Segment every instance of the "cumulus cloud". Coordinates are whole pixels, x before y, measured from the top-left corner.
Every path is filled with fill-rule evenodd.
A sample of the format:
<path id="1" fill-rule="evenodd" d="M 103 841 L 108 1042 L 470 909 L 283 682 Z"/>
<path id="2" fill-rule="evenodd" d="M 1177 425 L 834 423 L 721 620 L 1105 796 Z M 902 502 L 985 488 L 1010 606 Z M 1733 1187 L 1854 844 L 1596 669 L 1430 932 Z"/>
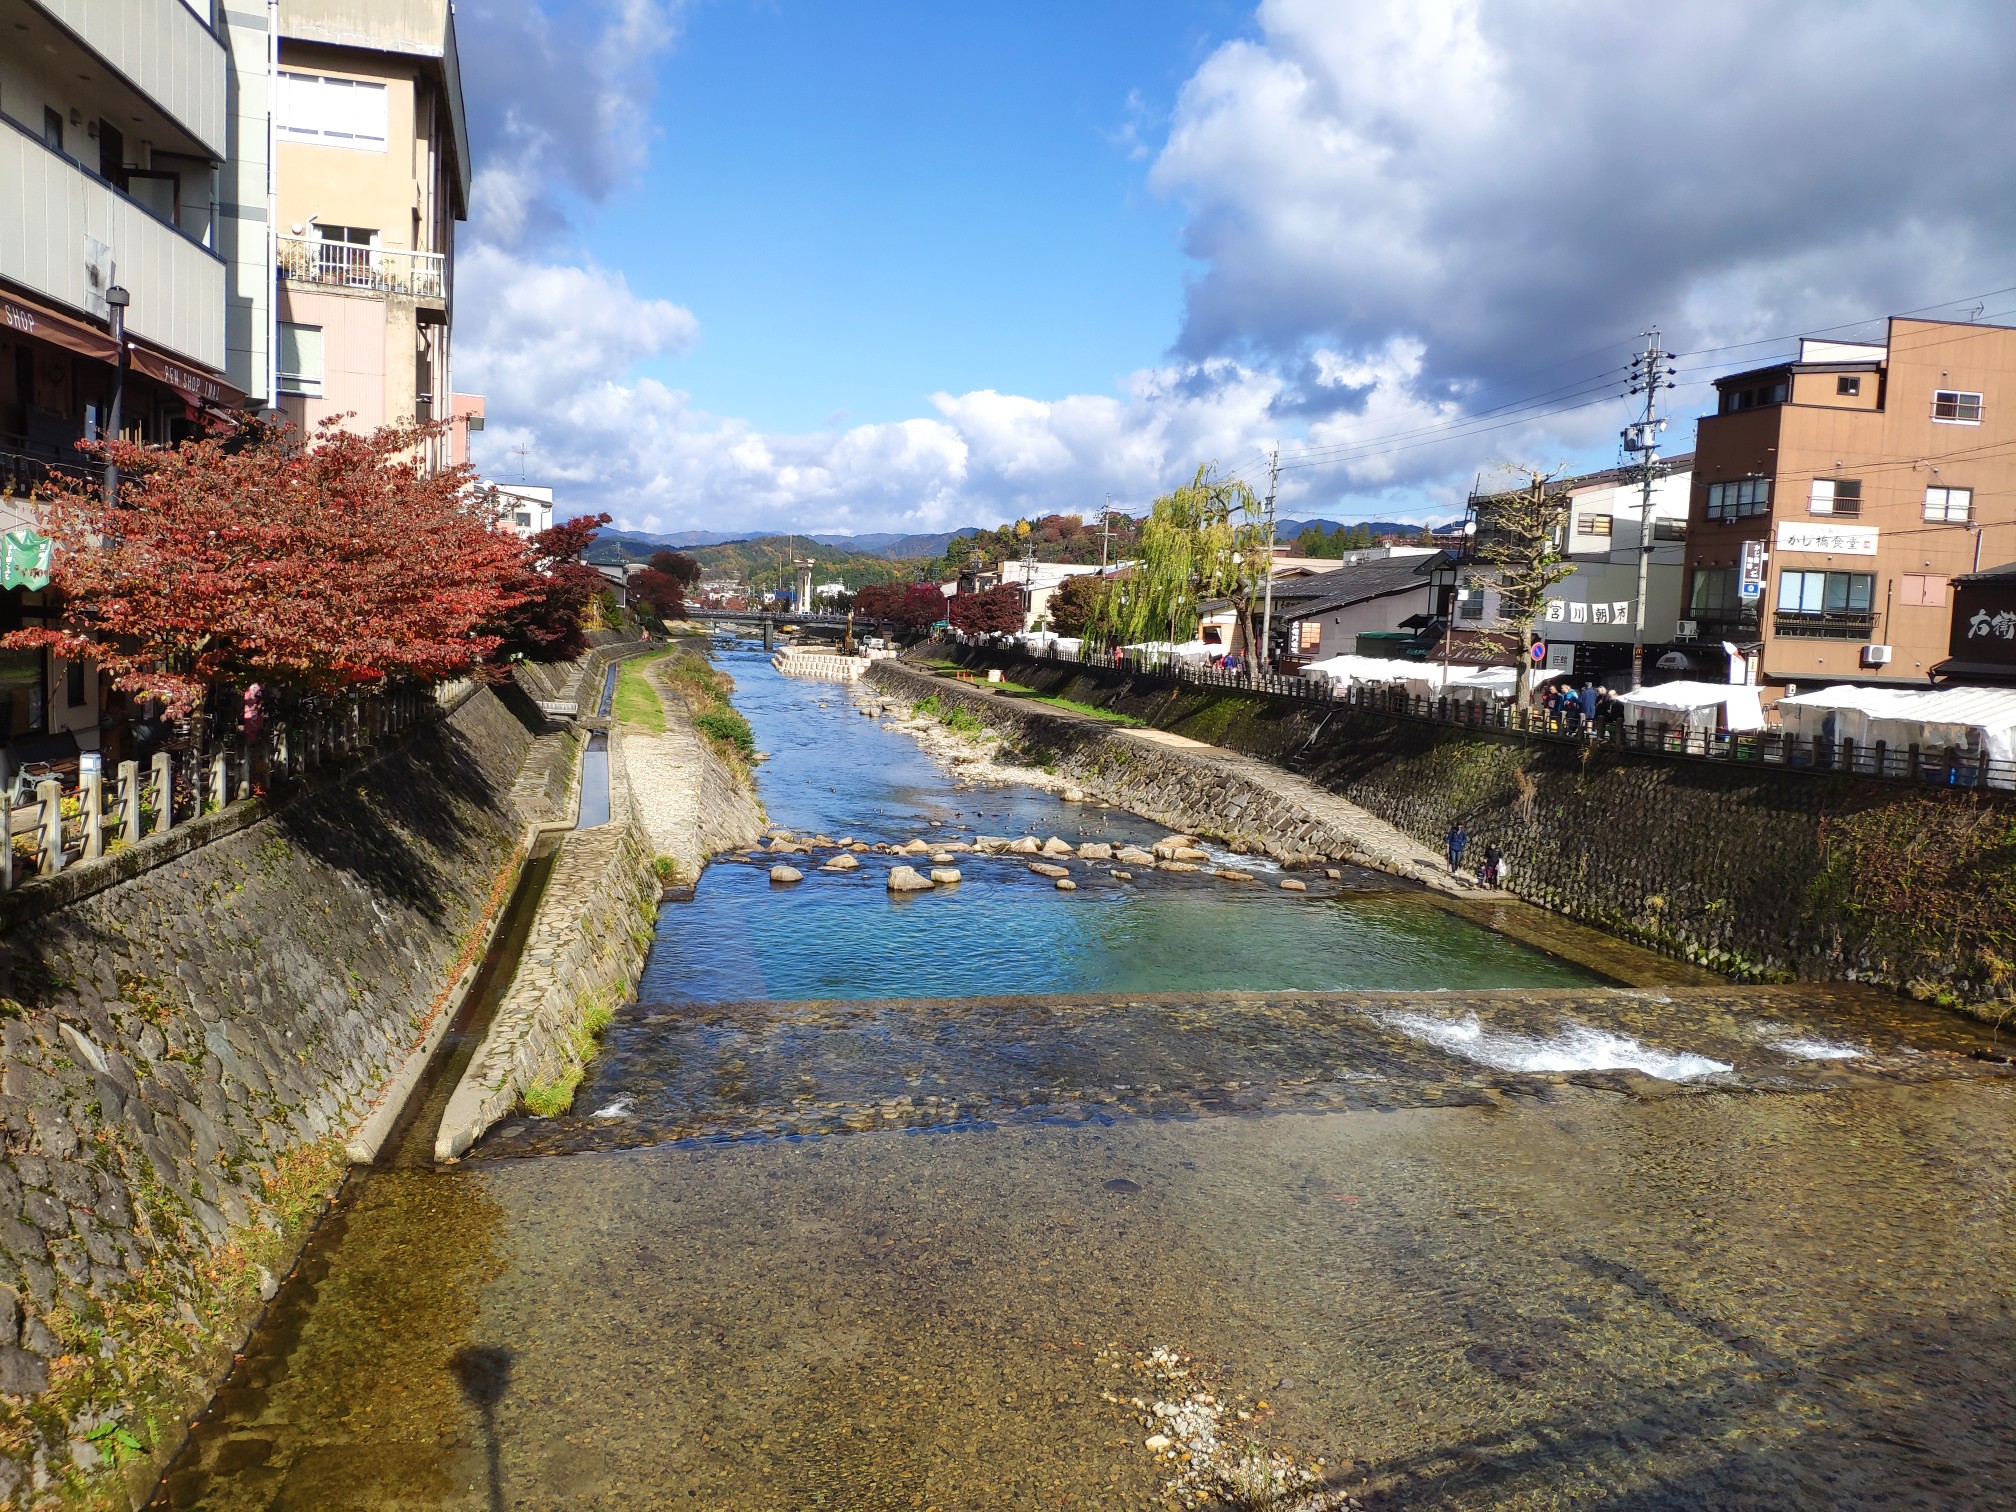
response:
<path id="1" fill-rule="evenodd" d="M 1288 512 L 1444 519 L 1476 471 L 1502 458 L 1600 461 L 1621 418 L 1613 380 L 1640 329 L 1661 324 L 1671 351 L 1717 347 L 1840 324 L 2003 285 L 2016 221 L 2016 161 L 1996 149 L 2016 125 L 2016 21 L 1993 0 L 1924 7 L 1783 3 L 1642 8 L 1593 0 L 1262 0 L 1251 27 L 1204 58 L 1166 116 L 1137 93 L 1117 101 L 1116 152 L 1149 154 L 1148 185 L 1184 208 L 1184 246 L 1197 265 L 1171 349 L 1101 394 L 1027 396 L 986 389 L 921 397 L 915 418 L 780 436 L 707 411 L 638 366 L 688 349 L 699 326 L 693 311 L 635 294 L 620 275 L 538 237 L 623 190 L 648 152 L 652 68 L 676 42 L 679 5 L 660 0 L 463 0 L 479 167 L 477 245 L 461 265 L 460 361 L 492 396 L 488 457 L 527 443 L 575 506 L 605 508 L 636 528 L 936 529 L 1118 499 L 1139 504 L 1209 460 L 1253 478 L 1278 444 Z"/>

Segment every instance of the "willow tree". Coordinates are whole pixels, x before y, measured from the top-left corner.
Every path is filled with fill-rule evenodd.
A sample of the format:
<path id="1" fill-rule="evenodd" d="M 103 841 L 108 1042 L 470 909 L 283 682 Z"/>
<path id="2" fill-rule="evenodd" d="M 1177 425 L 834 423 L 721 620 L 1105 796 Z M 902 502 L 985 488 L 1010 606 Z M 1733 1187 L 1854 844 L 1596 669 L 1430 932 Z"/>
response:
<path id="1" fill-rule="evenodd" d="M 1157 499 L 1142 527 L 1134 569 L 1116 580 L 1100 608 L 1098 627 L 1103 635 L 1124 644 L 1163 638 L 1174 644 L 1192 638 L 1198 629 L 1199 605 L 1208 598 L 1229 597 L 1239 604 L 1251 646 L 1251 601 L 1263 570 L 1264 547 L 1254 547 L 1254 496 L 1245 483 L 1217 478 L 1209 466 L 1200 468 L 1191 483 Z"/>

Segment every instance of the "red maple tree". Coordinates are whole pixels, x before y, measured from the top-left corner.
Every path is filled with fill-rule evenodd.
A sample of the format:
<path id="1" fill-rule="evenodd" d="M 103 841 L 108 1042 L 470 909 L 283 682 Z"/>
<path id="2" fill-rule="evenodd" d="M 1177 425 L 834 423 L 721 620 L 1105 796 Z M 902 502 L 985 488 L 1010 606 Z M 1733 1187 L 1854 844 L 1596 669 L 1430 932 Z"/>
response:
<path id="1" fill-rule="evenodd" d="M 651 555 L 645 568 L 631 576 L 629 585 L 634 595 L 664 619 L 683 618 L 685 592 L 699 581 L 703 569 L 696 560 L 680 552 L 662 551 Z"/>
<path id="2" fill-rule="evenodd" d="M 258 683 L 310 692 L 447 678 L 477 667 L 498 644 L 484 629 L 516 604 L 527 548 L 494 524 L 496 512 L 466 467 L 429 473 L 415 459 L 438 427 L 395 425 L 361 436 L 330 421 L 310 438 L 253 421 L 227 434 L 164 449 L 123 441 L 103 445 L 124 476 L 118 505 L 107 506 L 96 483 L 59 478 L 37 502 L 40 528 L 56 542 L 52 584 L 60 610 L 54 623 L 0 636 L 7 648 L 45 647 L 62 657 L 93 662 L 134 698 L 163 700 L 172 716 L 194 709 L 209 686 Z"/>
<path id="3" fill-rule="evenodd" d="M 1025 621 L 1025 603 L 1022 588 L 1012 584 L 1003 584 L 977 593 L 960 595 L 948 601 L 947 616 L 954 629 L 969 634 L 1016 633 L 1023 630 Z"/>
<path id="4" fill-rule="evenodd" d="M 530 551 L 507 585 L 514 600 L 497 621 L 484 627 L 495 639 L 498 658 L 540 661 L 573 660 L 588 648 L 584 626 L 588 604 L 612 585 L 584 556 L 600 528 L 611 522 L 609 514 L 579 516 L 532 535 Z"/>
<path id="5" fill-rule="evenodd" d="M 866 585 L 855 596 L 855 612 L 857 619 L 866 618 L 912 633 L 921 632 L 945 617 L 947 601 L 939 587 L 929 583 L 886 583 Z"/>

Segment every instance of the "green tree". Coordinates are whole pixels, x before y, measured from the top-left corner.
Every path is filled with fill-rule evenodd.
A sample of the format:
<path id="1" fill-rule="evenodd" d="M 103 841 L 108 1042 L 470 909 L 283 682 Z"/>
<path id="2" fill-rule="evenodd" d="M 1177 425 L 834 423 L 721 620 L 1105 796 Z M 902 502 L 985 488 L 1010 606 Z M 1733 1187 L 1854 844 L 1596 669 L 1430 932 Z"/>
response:
<path id="1" fill-rule="evenodd" d="M 1251 646 L 1251 603 L 1263 576 L 1265 548 L 1255 524 L 1255 498 L 1246 483 L 1217 478 L 1211 466 L 1200 467 L 1192 482 L 1157 499 L 1141 529 L 1135 569 L 1115 582 L 1103 605 L 1097 627 L 1103 635 L 1124 643 L 1161 639 L 1178 642 L 1194 637 L 1198 624 L 1198 605 L 1207 598 L 1230 597 L 1237 605 Z"/>

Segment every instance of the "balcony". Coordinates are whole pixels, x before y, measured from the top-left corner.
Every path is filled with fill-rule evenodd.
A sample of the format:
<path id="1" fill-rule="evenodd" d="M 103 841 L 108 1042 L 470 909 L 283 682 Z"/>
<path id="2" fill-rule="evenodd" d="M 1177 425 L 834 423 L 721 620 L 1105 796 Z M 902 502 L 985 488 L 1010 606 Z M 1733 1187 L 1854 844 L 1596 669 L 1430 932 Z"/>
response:
<path id="1" fill-rule="evenodd" d="M 39 67 L 68 82 L 88 73 L 96 89 L 137 93 L 151 110 L 166 116 L 175 129 L 164 134 L 159 123 L 128 133 L 132 138 L 150 137 L 160 149 L 224 158 L 227 147 L 227 78 L 229 66 L 225 48 L 208 23 L 210 0 L 35 0 L 27 7 L 18 0 L 0 0 L 0 11 L 19 27 L 8 39 L 23 49 L 30 76 Z M 123 124 L 128 116 L 101 103 L 100 110 Z M 56 26 L 49 26 L 36 11 L 54 19 Z M 185 143 L 173 140 L 182 133 L 190 139 Z"/>
<path id="2" fill-rule="evenodd" d="M 304 237 L 284 236 L 278 237 L 278 268 L 281 277 L 291 283 L 318 288 L 405 296 L 439 303 L 447 299 L 447 271 L 445 254 L 394 248 L 370 247 Z"/>
<path id="3" fill-rule="evenodd" d="M 132 294 L 126 327 L 133 335 L 219 373 L 225 367 L 225 263 L 221 258 L 8 118 L 0 117 L 0 201 L 11 213 L 0 214 L 0 276 L 74 310 L 103 315 L 102 303 L 96 307 L 86 251 L 89 240 L 103 244 L 111 276 Z M 108 271 L 102 259 L 96 271 L 102 276 Z"/>
<path id="4" fill-rule="evenodd" d="M 1869 611 L 1848 611 L 1801 613 L 1780 611 L 1773 615 L 1773 634 L 1782 639 L 1817 639 L 1867 642 L 1874 639 L 1878 616 Z"/>

